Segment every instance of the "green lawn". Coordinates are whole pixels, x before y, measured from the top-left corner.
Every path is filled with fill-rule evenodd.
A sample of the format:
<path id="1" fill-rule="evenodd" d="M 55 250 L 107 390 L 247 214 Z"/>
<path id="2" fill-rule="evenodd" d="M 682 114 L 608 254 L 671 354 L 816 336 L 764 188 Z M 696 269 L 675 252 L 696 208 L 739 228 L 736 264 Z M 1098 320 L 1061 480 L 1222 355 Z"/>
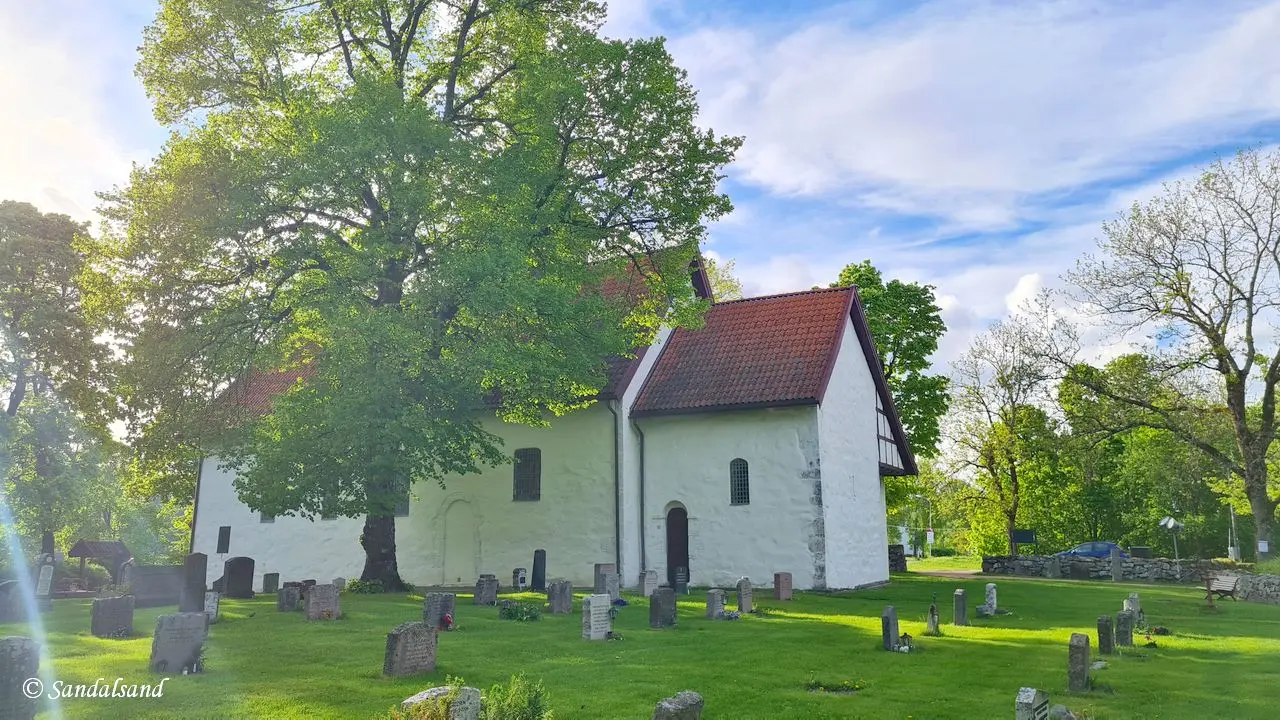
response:
<path id="1" fill-rule="evenodd" d="M 948 557 L 934 557 L 919 559 L 908 557 L 907 562 L 908 571 L 981 571 L 982 558 L 978 556 L 950 556 Z"/>
<path id="2" fill-rule="evenodd" d="M 482 689 L 522 671 L 547 687 L 557 720 L 648 719 L 657 700 L 688 688 L 704 694 L 707 720 L 757 718 L 1011 718 L 1017 688 L 1035 685 L 1075 710 L 1089 710 L 1097 718 L 1277 718 L 1280 693 L 1280 607 L 1227 601 L 1211 614 L 1194 588 L 1000 578 L 1000 603 L 1014 613 L 962 628 L 950 626 L 952 591 L 967 588 L 971 607 L 979 603 L 987 577 L 970 580 L 902 575 L 886 588 L 836 596 L 797 594 L 796 600 L 782 604 L 759 592 L 757 603 L 778 612 L 736 621 L 707 621 L 700 594 L 681 602 L 678 628 L 660 631 L 647 629 L 647 603 L 634 598 L 615 624 L 621 641 L 582 641 L 580 612 L 527 623 L 498 620 L 496 608 L 478 608 L 459 596 L 458 631 L 441 635 L 437 672 L 415 678 L 391 680 L 380 676 L 387 631 L 399 622 L 421 619 L 421 596 L 343 596 L 343 621 L 307 623 L 299 613 L 277 613 L 272 598 L 222 602 L 223 620 L 211 629 L 205 674 L 169 679 L 162 699 L 64 699 L 61 710 L 66 718 L 375 718 L 403 698 L 455 675 Z M 145 670 L 156 616 L 173 608 L 138 611 L 135 625 L 141 636 L 130 640 L 95 639 L 88 634 L 88 605 L 81 601 L 57 601 L 47 629 L 57 678 L 65 682 L 153 681 Z M 1087 695 L 1066 694 L 1067 641 L 1072 632 L 1093 632 L 1098 614 L 1117 612 L 1129 591 L 1139 590 L 1148 618 L 1175 631 L 1154 649 L 1135 649 L 1094 674 L 1102 689 Z M 945 638 L 917 637 L 921 652 L 895 655 L 880 650 L 880 614 L 885 605 L 897 606 L 904 630 L 919 637 L 931 595 L 938 595 Z M 865 690 L 853 696 L 817 695 L 802 688 L 811 677 L 830 684 L 863 680 Z M 0 626 L 0 636 L 26 632 L 24 626 Z"/>

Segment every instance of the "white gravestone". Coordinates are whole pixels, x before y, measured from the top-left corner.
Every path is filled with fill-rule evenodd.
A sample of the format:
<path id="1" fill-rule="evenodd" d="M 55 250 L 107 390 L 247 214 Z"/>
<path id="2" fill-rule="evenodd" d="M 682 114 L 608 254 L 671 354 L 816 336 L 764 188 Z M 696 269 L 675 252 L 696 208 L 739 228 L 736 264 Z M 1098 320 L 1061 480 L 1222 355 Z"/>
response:
<path id="1" fill-rule="evenodd" d="M 658 588 L 658 571 L 650 569 L 644 572 L 641 579 L 642 588 L 644 597 L 649 597 Z"/>
<path id="2" fill-rule="evenodd" d="M 985 588 L 985 602 L 991 614 L 995 614 L 997 607 L 997 583 L 988 583 Z"/>
<path id="3" fill-rule="evenodd" d="M 204 599 L 204 611 L 210 623 L 216 623 L 218 618 L 220 599 L 220 593 L 213 591 L 206 591 Z"/>
<path id="4" fill-rule="evenodd" d="M 1034 688 L 1025 687 L 1020 689 L 1016 701 L 1016 720 L 1047 720 L 1049 712 L 1047 695 L 1041 691 Z"/>
<path id="5" fill-rule="evenodd" d="M 611 632 L 611 623 L 610 610 L 612 603 L 608 594 L 593 594 L 585 597 L 583 603 L 583 639 L 590 640 L 606 640 Z"/>

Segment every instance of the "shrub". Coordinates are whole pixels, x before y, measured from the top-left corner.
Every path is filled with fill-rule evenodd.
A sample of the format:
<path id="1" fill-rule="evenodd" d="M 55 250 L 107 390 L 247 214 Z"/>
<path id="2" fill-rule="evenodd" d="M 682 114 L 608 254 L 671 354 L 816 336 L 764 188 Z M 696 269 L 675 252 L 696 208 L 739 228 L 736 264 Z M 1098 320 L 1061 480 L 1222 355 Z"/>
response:
<path id="1" fill-rule="evenodd" d="M 521 621 L 533 621 L 540 620 L 542 615 L 542 608 L 537 605 L 529 603 L 508 603 L 500 608 L 499 615 L 501 619 L 505 619 Z"/>
<path id="2" fill-rule="evenodd" d="M 484 708 L 481 714 L 481 720 L 552 720 L 553 716 L 545 690 L 540 682 L 530 682 L 522 675 L 516 675 L 505 685 L 496 683 L 484 696 Z"/>
<path id="3" fill-rule="evenodd" d="M 958 553 L 956 549 L 952 548 L 935 547 L 930 549 L 929 554 L 933 557 L 949 557 L 956 556 Z"/>
<path id="4" fill-rule="evenodd" d="M 357 594 L 383 594 L 385 590 L 380 580 L 365 581 L 359 580 L 351 580 L 347 582 L 346 591 Z"/>
<path id="5" fill-rule="evenodd" d="M 1256 563 L 1253 567 L 1253 572 L 1259 574 L 1280 575 L 1280 557 L 1274 557 L 1263 562 Z"/>
<path id="6" fill-rule="evenodd" d="M 97 597 L 102 598 L 106 598 L 121 597 L 131 595 L 132 591 L 130 585 L 113 585 L 109 584 L 104 586 L 97 592 Z"/>

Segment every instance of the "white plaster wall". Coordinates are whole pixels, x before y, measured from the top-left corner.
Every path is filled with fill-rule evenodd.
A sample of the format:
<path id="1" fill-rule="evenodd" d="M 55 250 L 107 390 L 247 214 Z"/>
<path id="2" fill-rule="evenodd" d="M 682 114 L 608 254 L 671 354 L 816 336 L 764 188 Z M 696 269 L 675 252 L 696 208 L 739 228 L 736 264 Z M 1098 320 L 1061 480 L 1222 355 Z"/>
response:
<path id="1" fill-rule="evenodd" d="M 818 465 L 818 431 L 815 407 L 793 407 L 639 419 L 645 435 L 645 534 L 649 567 L 658 570 L 664 583 L 667 571 L 665 510 L 675 501 L 685 506 L 689 517 L 690 584 L 731 588 L 741 576 L 748 576 L 756 585 L 771 586 L 774 572 L 791 572 L 796 589 L 811 588 L 814 580 L 811 530 L 820 511 L 814 500 L 812 476 Z M 730 506 L 729 464 L 735 457 L 748 461 L 750 484 L 750 504 Z"/>
<path id="2" fill-rule="evenodd" d="M 888 580 L 886 513 L 883 489 L 879 473 L 876 401 L 876 390 L 869 365 L 851 322 L 847 320 L 839 353 L 822 404 L 817 411 L 821 453 L 821 473 L 826 547 L 825 570 L 827 588 L 850 588 Z"/>
<path id="3" fill-rule="evenodd" d="M 593 584 L 593 563 L 614 562 L 613 419 L 606 406 L 599 404 L 554 420 L 551 428 L 535 428 L 485 420 L 490 430 L 503 437 L 507 454 L 526 447 L 541 448 L 541 500 L 534 502 L 512 501 L 513 470 L 510 464 L 485 469 L 481 474 L 446 478 L 446 487 L 424 483 L 415 484 L 408 517 L 397 518 L 397 555 L 402 578 L 415 584 L 473 586 L 478 573 L 493 573 L 507 587 L 514 567 L 525 567 L 531 575 L 534 549 L 547 549 L 547 578 L 566 577 L 581 585 Z M 209 583 L 221 576 L 225 558 L 244 555 L 255 559 L 255 588 L 261 588 L 261 574 L 279 571 L 282 581 L 314 578 L 323 583 L 335 577 L 359 578 L 365 557 L 358 541 L 364 518 L 311 521 L 294 517 L 277 517 L 274 523 L 263 523 L 235 495 L 230 474 L 217 468 L 217 460 L 205 459 L 195 533 L 195 551 L 209 554 Z M 474 524 L 471 531 L 450 539 L 453 553 L 473 557 L 469 573 L 445 578 L 444 524 L 448 507 L 457 502 L 469 503 Z M 222 556 L 215 555 L 219 525 L 232 526 L 230 552 Z"/>

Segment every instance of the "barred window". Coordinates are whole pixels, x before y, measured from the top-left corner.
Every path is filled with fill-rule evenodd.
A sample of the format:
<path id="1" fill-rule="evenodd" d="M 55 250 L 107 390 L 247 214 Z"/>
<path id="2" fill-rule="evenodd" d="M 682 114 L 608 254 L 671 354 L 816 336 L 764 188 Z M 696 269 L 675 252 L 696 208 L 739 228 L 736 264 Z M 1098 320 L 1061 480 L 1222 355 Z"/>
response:
<path id="1" fill-rule="evenodd" d="M 749 478 L 748 463 L 743 459 L 739 458 L 731 461 L 730 466 L 730 495 L 731 505 L 744 505 L 749 504 L 750 500 Z"/>
<path id="2" fill-rule="evenodd" d="M 540 449 L 535 448 L 517 449 L 514 454 L 513 501 L 538 501 L 540 497 L 540 474 L 541 464 Z"/>

